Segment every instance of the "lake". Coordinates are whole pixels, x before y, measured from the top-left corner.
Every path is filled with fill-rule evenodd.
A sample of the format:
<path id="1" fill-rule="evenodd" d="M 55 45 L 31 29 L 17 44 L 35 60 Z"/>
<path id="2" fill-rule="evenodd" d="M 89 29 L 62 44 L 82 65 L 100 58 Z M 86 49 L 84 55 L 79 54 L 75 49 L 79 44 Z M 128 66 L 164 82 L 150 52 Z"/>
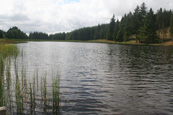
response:
<path id="1" fill-rule="evenodd" d="M 52 76 L 60 78 L 60 114 L 65 115 L 85 115 L 89 114 L 96 115 L 163 115 L 169 115 L 173 114 L 173 47 L 156 46 L 128 45 L 109 44 L 93 43 L 84 43 L 62 42 L 30 42 L 26 43 L 16 44 L 22 52 L 19 55 L 17 59 L 19 68 L 25 67 L 28 81 L 32 81 L 33 73 L 37 70 L 40 76 L 46 75 L 48 87 L 52 85 Z"/>

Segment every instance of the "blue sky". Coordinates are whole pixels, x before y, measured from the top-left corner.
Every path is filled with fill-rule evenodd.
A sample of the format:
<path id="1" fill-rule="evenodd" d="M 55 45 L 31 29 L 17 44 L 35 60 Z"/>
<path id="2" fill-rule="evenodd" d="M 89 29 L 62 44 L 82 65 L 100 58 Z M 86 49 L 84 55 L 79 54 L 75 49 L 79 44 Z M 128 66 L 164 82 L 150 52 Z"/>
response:
<path id="1" fill-rule="evenodd" d="M 143 2 L 145 2 L 148 8 L 148 9 L 152 7 L 155 12 L 161 7 L 164 8 L 169 9 L 167 10 L 173 9 L 173 4 L 172 0 L 116 0 L 2 0 L 0 6 L 0 29 L 7 31 L 10 27 L 16 26 L 20 28 L 22 30 L 27 33 L 31 32 L 36 31 L 51 33 L 64 32 L 68 32 L 79 28 L 98 25 L 98 24 L 109 23 L 112 16 L 114 13 L 116 19 L 121 19 L 122 16 L 130 11 L 132 11 L 133 12 L 137 5 L 139 5 Z"/>
<path id="2" fill-rule="evenodd" d="M 64 0 L 64 3 L 76 2 L 80 2 L 80 0 Z"/>

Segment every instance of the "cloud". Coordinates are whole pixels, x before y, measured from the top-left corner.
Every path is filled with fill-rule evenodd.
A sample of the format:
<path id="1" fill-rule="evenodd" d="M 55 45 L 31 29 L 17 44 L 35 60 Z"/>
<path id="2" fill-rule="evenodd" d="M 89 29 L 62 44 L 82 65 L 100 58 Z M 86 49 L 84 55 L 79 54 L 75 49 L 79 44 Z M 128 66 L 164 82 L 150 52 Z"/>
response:
<path id="1" fill-rule="evenodd" d="M 9 20 L 16 22 L 16 21 L 18 22 L 21 21 L 19 22 L 24 21 L 28 21 L 29 19 L 26 15 L 20 14 L 16 14 L 8 18 L 11 19 Z"/>
<path id="2" fill-rule="evenodd" d="M 108 23 L 113 14 L 115 14 L 115 17 L 120 19 L 124 14 L 134 10 L 136 6 L 141 4 L 142 2 L 146 3 L 148 8 L 152 7 L 155 11 L 161 7 L 168 9 L 172 8 L 173 4 L 172 0 L 129 0 L 75 0 L 3 0 L 5 1 L 1 1 L 0 8 L 1 9 L 0 16 L 0 29 L 3 29 L 7 31 L 10 27 L 15 26 L 17 26 L 25 32 L 40 31 L 50 33 L 62 32 L 65 31 L 65 32 L 73 30 L 78 28 L 97 25 L 97 24 Z"/>
<path id="3" fill-rule="evenodd" d="M 148 9 L 148 11 L 151 7 L 156 13 L 158 9 L 162 8 L 166 8 L 168 10 L 172 9 L 173 4 L 172 0 L 163 0 L 165 1 L 161 0 L 129 0 L 131 1 L 127 0 L 102 0 L 104 3 L 106 9 L 107 7 L 108 12 L 113 13 L 111 14 L 115 14 L 116 17 L 121 18 L 126 12 L 126 14 L 130 12 L 130 11 L 133 12 L 137 5 L 140 6 L 144 1 L 146 5 Z"/>
<path id="4" fill-rule="evenodd" d="M 0 29 L 9 28 L 16 25 L 23 25 L 30 22 L 30 19 L 25 15 L 20 14 L 17 14 L 13 15 L 0 15 L 0 25 L 3 27 Z"/>

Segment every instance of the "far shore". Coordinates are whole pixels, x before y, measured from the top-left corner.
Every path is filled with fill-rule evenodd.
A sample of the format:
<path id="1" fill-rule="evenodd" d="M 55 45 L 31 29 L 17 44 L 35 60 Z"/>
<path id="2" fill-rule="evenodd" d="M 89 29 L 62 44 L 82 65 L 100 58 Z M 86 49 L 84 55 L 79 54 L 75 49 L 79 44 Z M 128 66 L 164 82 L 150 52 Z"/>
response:
<path id="1" fill-rule="evenodd" d="M 93 40 L 81 41 L 83 40 L 41 40 L 25 39 L 0 39 L 0 44 L 13 44 L 22 43 L 26 43 L 31 41 L 40 42 L 48 41 L 55 42 L 78 42 L 93 43 L 101 43 L 116 44 L 120 44 L 135 45 L 151 45 L 166 46 L 173 46 L 173 40 L 168 41 L 166 42 L 155 44 L 144 44 L 136 42 L 136 40 L 132 40 L 125 42 L 117 42 L 103 39 Z"/>
<path id="2" fill-rule="evenodd" d="M 144 44 L 137 42 L 135 41 L 137 40 L 132 40 L 125 42 L 119 42 L 111 41 L 103 39 L 99 39 L 101 40 L 91 40 L 90 42 L 100 43 L 104 43 L 117 44 L 122 44 L 135 45 L 153 45 L 166 46 L 173 46 L 173 41 L 172 40 L 170 41 L 165 42 L 156 44 Z"/>

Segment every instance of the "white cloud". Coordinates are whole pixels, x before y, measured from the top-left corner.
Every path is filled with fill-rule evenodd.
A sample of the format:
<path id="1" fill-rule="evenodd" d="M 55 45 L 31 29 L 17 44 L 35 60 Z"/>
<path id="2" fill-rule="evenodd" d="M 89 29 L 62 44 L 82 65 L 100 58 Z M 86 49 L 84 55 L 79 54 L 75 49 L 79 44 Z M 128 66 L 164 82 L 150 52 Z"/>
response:
<path id="1" fill-rule="evenodd" d="M 5 1 L 1 1 L 0 8 L 1 9 L 0 16 L 0 29 L 8 30 L 9 28 L 13 26 L 17 26 L 21 29 L 26 32 L 35 31 L 40 31 L 44 32 L 53 33 L 65 31 L 69 31 L 82 27 L 92 26 L 103 23 L 108 23 L 113 14 L 115 14 L 116 18 L 121 18 L 121 16 L 130 11 L 134 12 L 133 11 L 138 4 L 139 6 L 142 2 L 146 3 L 148 8 L 152 7 L 155 11 L 161 7 L 168 9 L 172 8 L 173 4 L 172 0 L 163 0 L 165 1 L 159 0 L 3 0 Z"/>

